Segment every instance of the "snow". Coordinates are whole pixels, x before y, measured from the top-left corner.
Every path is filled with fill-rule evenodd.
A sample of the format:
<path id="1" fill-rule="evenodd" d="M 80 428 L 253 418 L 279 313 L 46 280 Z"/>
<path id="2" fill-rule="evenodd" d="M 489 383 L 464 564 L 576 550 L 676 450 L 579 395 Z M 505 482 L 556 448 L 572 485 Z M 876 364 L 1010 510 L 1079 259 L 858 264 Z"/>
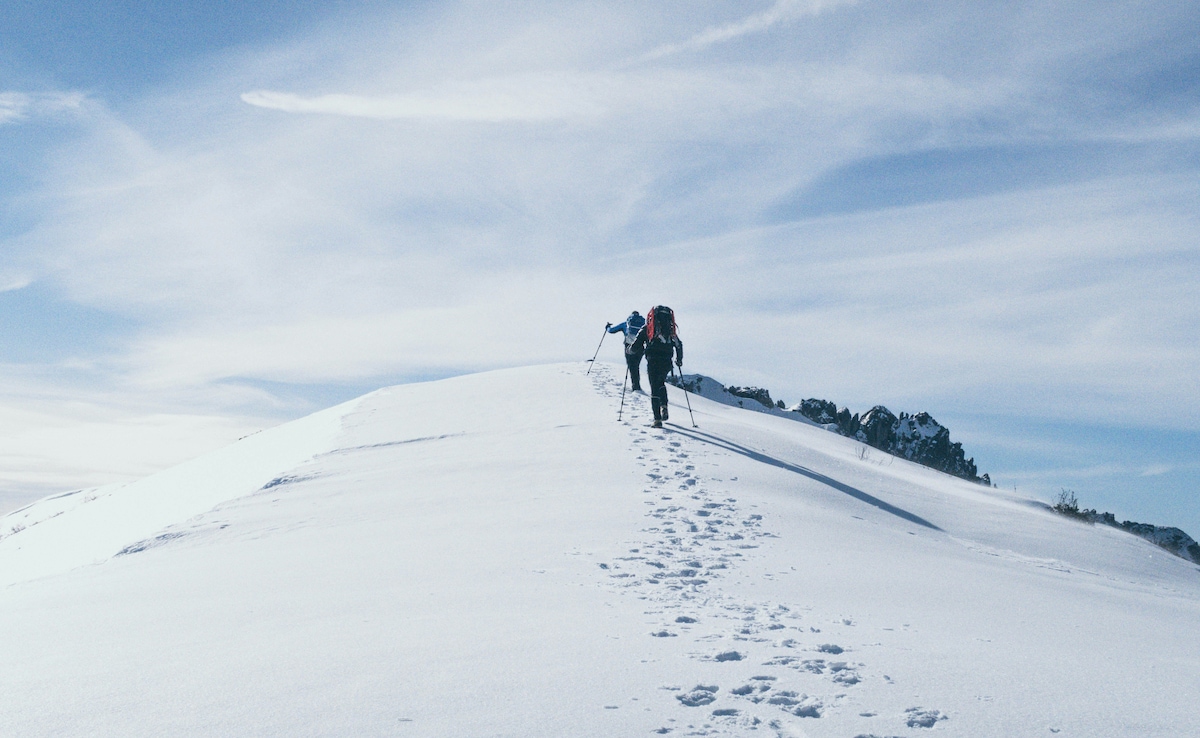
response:
<path id="1" fill-rule="evenodd" d="M 1200 570 L 1124 531 L 1064 519 L 1029 499 L 948 476 L 898 458 L 858 458 L 859 443 L 804 423 L 692 397 L 693 429 L 681 391 L 671 386 L 672 422 L 663 430 L 650 429 L 648 397 L 626 393 L 624 424 L 615 421 L 623 369 L 600 364 L 530 367 L 390 388 L 272 430 L 133 484 L 48 498 L 0 520 L 0 644 L 8 666 L 0 676 L 4 735 L 239 735 L 586 736 L 667 735 L 908 736 L 1174 736 L 1199 734 Z"/>
<path id="2" fill-rule="evenodd" d="M 347 406 L 343 404 L 265 433 L 254 434 L 235 444 L 136 482 L 59 495 L 9 514 L 0 527 L 0 535 L 12 536 L 12 531 L 19 527 L 20 536 L 9 543 L 0 559 L 0 585 L 64 571 L 109 558 L 121 546 L 155 534 L 163 528 L 208 511 L 217 504 L 251 492 L 268 482 L 276 471 L 296 466 L 327 446 L 336 435 Z"/>

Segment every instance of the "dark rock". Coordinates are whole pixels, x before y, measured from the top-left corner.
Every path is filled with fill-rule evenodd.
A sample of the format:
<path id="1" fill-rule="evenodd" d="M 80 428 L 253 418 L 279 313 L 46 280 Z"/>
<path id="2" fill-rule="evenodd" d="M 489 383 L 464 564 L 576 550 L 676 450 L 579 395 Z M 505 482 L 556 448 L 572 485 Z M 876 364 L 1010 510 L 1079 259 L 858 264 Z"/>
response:
<path id="1" fill-rule="evenodd" d="M 815 423 L 825 425 L 837 422 L 838 408 L 834 403 L 824 400 L 811 398 L 805 400 L 793 407 L 791 411 L 798 412 Z"/>
<path id="2" fill-rule="evenodd" d="M 878 405 L 863 415 L 860 421 L 861 426 L 856 436 L 869 445 L 878 449 L 890 452 L 891 442 L 897 426 L 898 418 L 885 407 Z"/>
<path id="3" fill-rule="evenodd" d="M 960 443 L 951 443 L 948 429 L 938 423 L 927 413 L 922 412 L 910 417 L 902 413 L 896 424 L 890 448 L 885 450 L 913 461 L 965 479 L 980 480 L 973 459 L 966 459 Z"/>
<path id="4" fill-rule="evenodd" d="M 739 397 L 753 400 L 768 408 L 774 407 L 774 402 L 771 398 L 768 390 L 756 387 L 742 387 L 730 386 L 725 389 L 730 394 Z"/>
<path id="5" fill-rule="evenodd" d="M 859 416 L 850 412 L 847 408 L 839 408 L 832 402 L 815 398 L 809 398 L 790 408 L 790 412 L 797 412 L 817 424 L 827 426 L 832 424 L 837 426 L 837 432 L 845 436 L 854 437 L 860 428 Z"/>

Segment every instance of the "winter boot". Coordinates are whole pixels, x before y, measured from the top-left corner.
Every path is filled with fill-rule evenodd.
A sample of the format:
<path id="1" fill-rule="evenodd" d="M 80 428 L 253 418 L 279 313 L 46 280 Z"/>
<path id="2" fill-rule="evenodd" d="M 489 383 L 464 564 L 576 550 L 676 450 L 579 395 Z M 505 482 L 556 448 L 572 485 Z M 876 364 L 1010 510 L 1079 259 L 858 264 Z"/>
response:
<path id="1" fill-rule="evenodd" d="M 651 425 L 651 427 L 656 428 L 662 428 L 662 424 L 661 420 L 657 419 L 655 419 Z"/>

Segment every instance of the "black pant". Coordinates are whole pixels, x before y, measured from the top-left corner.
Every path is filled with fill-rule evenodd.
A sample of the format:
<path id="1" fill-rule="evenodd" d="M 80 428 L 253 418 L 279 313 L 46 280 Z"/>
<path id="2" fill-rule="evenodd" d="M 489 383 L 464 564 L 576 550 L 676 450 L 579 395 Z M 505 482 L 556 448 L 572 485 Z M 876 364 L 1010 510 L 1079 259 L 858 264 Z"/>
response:
<path id="1" fill-rule="evenodd" d="M 640 365 L 643 355 L 643 351 L 636 351 L 632 353 L 626 352 L 626 358 L 629 374 L 632 380 L 631 389 L 635 391 L 640 390 Z"/>
<path id="2" fill-rule="evenodd" d="M 661 420 L 664 408 L 668 406 L 668 396 L 665 384 L 666 377 L 671 372 L 671 356 L 660 357 L 647 354 L 647 373 L 651 391 L 651 402 L 655 420 Z"/>

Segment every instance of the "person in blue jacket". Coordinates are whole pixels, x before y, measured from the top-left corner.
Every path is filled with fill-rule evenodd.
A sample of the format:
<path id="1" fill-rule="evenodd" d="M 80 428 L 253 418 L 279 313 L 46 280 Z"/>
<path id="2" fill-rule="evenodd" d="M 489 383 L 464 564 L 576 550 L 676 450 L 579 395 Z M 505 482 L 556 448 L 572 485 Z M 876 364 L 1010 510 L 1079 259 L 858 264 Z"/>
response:
<path id="1" fill-rule="evenodd" d="M 640 365 L 644 351 L 643 347 L 634 347 L 635 341 L 639 333 L 645 325 L 645 319 L 635 310 L 629 316 L 626 321 L 616 325 L 609 323 L 605 326 L 609 333 L 624 333 L 624 347 L 626 360 L 632 382 L 632 391 L 641 391 L 640 382 Z"/>

